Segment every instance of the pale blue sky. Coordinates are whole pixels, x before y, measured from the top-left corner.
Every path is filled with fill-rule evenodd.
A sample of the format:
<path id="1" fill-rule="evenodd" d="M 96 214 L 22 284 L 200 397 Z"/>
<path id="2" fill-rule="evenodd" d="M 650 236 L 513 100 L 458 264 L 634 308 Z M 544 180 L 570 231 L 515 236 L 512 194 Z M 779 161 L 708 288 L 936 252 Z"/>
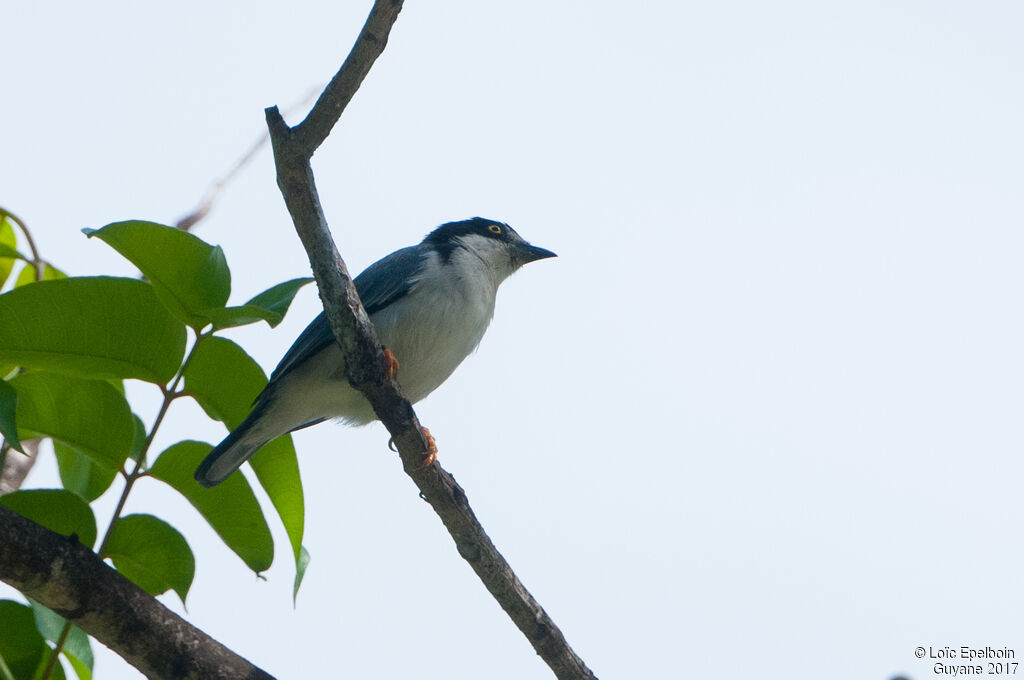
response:
<path id="1" fill-rule="evenodd" d="M 928 678 L 932 665 L 913 656 L 915 646 L 1009 646 L 1024 656 L 1024 591 L 1020 584 L 1024 431 L 1023 203 L 1024 9 L 1015 2 L 482 3 L 454 1 L 407 2 L 385 53 L 314 163 L 325 209 L 351 270 L 415 241 L 440 222 L 479 214 L 510 222 L 528 239 L 561 255 L 528 267 L 503 286 L 495 320 L 479 351 L 416 411 L 438 439 L 441 463 L 457 477 L 496 544 L 600 678 Z M 364 19 L 369 3 L 121 3 L 13 4 L 4 9 L 1 203 L 30 222 L 45 255 L 72 274 L 131 272 L 113 252 L 78 231 L 128 217 L 170 222 L 185 213 L 263 129 L 263 107 L 293 102 L 334 74 Z M 464 564 L 440 524 L 404 476 L 379 424 L 356 431 L 325 424 L 296 435 L 308 509 L 306 541 L 314 559 L 296 609 L 290 604 L 291 566 L 281 543 L 267 582 L 257 582 L 183 501 L 153 483 L 140 486 L 128 511 L 157 513 L 185 532 L 198 558 L 188 620 L 278 677 L 548 678 L 550 673 Z M 196 234 L 226 248 L 237 301 L 309 270 L 263 152 L 226 193 Z M 279 330 L 256 326 L 232 334 L 269 370 L 317 310 L 316 293 L 307 289 Z M 162 445 L 185 437 L 218 441 L 224 431 L 194 409 L 176 407 Z M 97 679 L 141 677 L 111 653 L 99 654 Z M 28 484 L 53 486 L 56 466 L 43 462 Z M 104 496 L 97 516 L 105 522 L 114 500 Z M 138 388 L 143 403 L 156 403 L 152 388 Z"/>

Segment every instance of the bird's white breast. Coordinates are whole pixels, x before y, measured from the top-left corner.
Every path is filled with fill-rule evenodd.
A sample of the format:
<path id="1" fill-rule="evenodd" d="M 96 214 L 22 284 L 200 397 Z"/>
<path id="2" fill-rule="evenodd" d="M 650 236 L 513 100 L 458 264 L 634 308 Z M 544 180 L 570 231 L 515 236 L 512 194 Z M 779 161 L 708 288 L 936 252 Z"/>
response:
<path id="1" fill-rule="evenodd" d="M 399 363 L 397 378 L 406 397 L 414 403 L 424 398 L 445 381 L 465 358 L 478 346 L 493 315 L 497 287 L 514 269 L 488 262 L 473 250 L 457 247 L 444 267 L 437 252 L 426 254 L 428 260 L 407 294 L 371 316 L 382 344 L 393 352 Z M 323 418 L 339 418 L 351 424 L 366 424 L 377 418 L 365 398 L 346 382 L 340 348 L 332 344 L 279 380 L 275 393 L 275 407 L 262 425 L 272 437 L 308 422 Z"/>
<path id="2" fill-rule="evenodd" d="M 379 333 L 382 343 L 394 353 L 399 363 L 398 380 L 408 398 L 413 402 L 423 399 L 447 379 L 458 366 L 479 344 L 493 315 L 498 283 L 475 254 L 459 249 L 454 252 L 447 266 L 441 267 L 437 253 L 429 253 L 427 265 L 407 295 L 371 317 Z"/>

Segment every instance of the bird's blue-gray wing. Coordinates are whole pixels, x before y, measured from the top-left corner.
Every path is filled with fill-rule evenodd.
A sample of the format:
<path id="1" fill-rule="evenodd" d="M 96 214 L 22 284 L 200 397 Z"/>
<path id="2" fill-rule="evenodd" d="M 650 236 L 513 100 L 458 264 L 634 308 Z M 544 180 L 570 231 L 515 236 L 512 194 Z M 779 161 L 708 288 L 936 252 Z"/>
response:
<path id="1" fill-rule="evenodd" d="M 413 246 L 399 250 L 374 263 L 355 278 L 354 283 L 367 313 L 372 315 L 406 294 L 411 286 L 411 281 L 421 269 L 423 257 L 418 247 Z M 280 378 L 333 343 L 334 339 L 325 313 L 321 312 L 298 337 L 273 372 L 271 382 Z"/>
<path id="2" fill-rule="evenodd" d="M 389 305 L 396 300 L 406 295 L 423 266 L 424 255 L 420 247 L 412 246 L 397 251 L 371 265 L 355 278 L 354 282 L 367 313 L 371 315 Z"/>

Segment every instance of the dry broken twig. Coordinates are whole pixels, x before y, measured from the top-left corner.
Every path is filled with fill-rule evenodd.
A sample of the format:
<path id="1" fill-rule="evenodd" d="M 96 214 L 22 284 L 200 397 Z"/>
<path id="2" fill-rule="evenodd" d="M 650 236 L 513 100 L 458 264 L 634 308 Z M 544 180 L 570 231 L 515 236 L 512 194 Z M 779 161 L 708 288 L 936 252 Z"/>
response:
<path id="1" fill-rule="evenodd" d="M 204 195 L 194 209 L 176 221 L 173 225 L 182 231 L 189 231 L 210 213 L 216 200 L 224 188 L 246 167 L 269 140 L 269 132 L 265 131 L 254 141 L 246 152 L 238 158 L 228 171 L 218 178 L 211 182 Z M 314 98 L 319 88 L 311 90 L 301 99 L 285 110 L 285 114 L 305 107 Z"/>

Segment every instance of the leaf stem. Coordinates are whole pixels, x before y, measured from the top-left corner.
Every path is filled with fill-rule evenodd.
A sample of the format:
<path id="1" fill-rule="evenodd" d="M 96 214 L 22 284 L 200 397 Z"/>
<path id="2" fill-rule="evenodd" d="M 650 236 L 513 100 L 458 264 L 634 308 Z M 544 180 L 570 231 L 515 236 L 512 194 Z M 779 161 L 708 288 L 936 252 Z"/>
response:
<path id="1" fill-rule="evenodd" d="M 130 493 L 136 481 L 147 473 L 143 469 L 147 454 L 153 442 L 155 435 L 168 411 L 171 404 L 178 396 L 177 389 L 191 360 L 200 342 L 207 336 L 196 330 L 196 339 L 185 359 L 172 380 L 169 387 L 161 386 L 163 400 L 152 427 L 141 448 L 133 470 L 125 476 L 125 484 L 105 533 L 96 553 L 100 559 L 104 559 L 104 554 L 115 526 L 123 511 Z M 39 680 L 49 680 L 50 676 L 73 624 L 67 620 L 60 637 L 43 673 Z"/>
<path id="2" fill-rule="evenodd" d="M 23 234 L 31 252 L 33 260 L 32 264 L 34 268 L 36 281 L 42 281 L 46 263 L 42 258 L 39 252 L 29 229 L 24 221 L 6 209 L 0 206 L 0 218 L 7 219 L 18 226 Z"/>
<path id="3" fill-rule="evenodd" d="M 152 427 L 143 444 L 132 472 L 127 475 L 125 485 L 105 534 L 96 552 L 101 559 L 105 557 L 104 552 L 108 543 L 114 527 L 125 505 L 129 494 L 134 484 L 144 473 L 143 467 L 149 450 L 156 434 L 174 399 L 177 388 L 201 340 L 206 336 L 197 332 L 195 341 L 187 356 L 178 370 L 169 387 L 160 387 L 163 394 L 163 400 Z"/>
<path id="4" fill-rule="evenodd" d="M 49 680 L 61 652 L 71 631 L 73 624 L 69 621 L 65 621 L 65 624 L 57 641 L 54 649 L 48 661 L 45 669 L 40 677 L 40 680 Z"/>

